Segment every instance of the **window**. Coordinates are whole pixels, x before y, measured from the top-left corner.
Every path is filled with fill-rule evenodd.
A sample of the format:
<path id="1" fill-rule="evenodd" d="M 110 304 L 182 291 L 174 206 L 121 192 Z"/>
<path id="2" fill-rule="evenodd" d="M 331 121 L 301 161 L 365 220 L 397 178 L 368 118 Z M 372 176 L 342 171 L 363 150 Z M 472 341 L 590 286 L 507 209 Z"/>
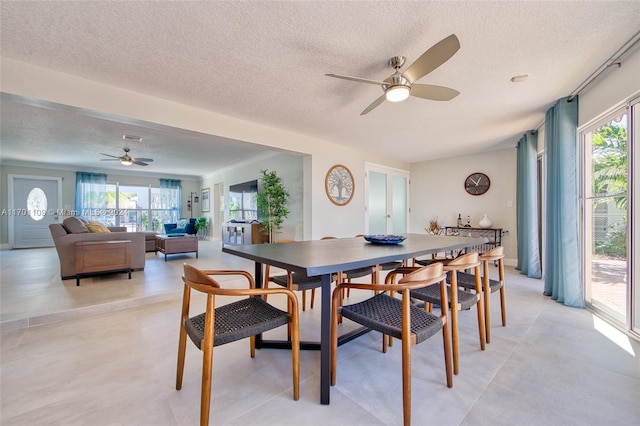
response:
<path id="1" fill-rule="evenodd" d="M 179 209 L 180 189 L 162 188 L 147 186 L 136 186 L 113 184 L 106 184 L 107 209 L 102 221 L 108 226 L 124 226 L 129 231 L 148 231 L 164 232 L 163 223 L 176 223 L 179 217 Z"/>

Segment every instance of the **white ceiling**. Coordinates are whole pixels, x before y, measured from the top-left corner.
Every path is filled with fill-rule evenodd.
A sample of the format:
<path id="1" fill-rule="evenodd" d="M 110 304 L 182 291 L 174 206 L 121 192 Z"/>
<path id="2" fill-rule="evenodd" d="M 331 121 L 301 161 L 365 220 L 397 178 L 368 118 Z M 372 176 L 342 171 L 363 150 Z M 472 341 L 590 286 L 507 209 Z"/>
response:
<path id="1" fill-rule="evenodd" d="M 291 2 L 269 1 L 197 2 L 97 1 L 93 2 L 1 1 L 1 56 L 250 121 L 300 133 L 360 149 L 376 151 L 408 163 L 514 146 L 522 133 L 541 124 L 546 110 L 559 98 L 569 94 L 640 29 L 640 1 L 570 1 L 344 2 L 322 1 Z M 72 166 L 123 168 L 116 162 L 101 162 L 101 152 L 118 156 L 124 146 L 123 133 L 144 137 L 132 150 L 132 155 L 156 159 L 144 172 L 203 176 L 220 166 L 228 166 L 262 151 L 257 146 L 81 110 L 10 96 L 2 96 L 2 163 L 34 161 Z M 462 93 L 450 102 L 438 102 L 415 98 L 396 104 L 386 102 L 364 117 L 359 113 L 383 93 L 377 86 L 329 78 L 326 73 L 343 74 L 381 81 L 392 73 L 386 62 L 394 55 L 407 56 L 407 67 L 428 48 L 454 32 L 462 47 L 450 60 L 417 82 L 452 87 Z M 525 82 L 511 83 L 511 76 L 529 74 Z M 35 154 L 47 151 L 45 160 Z"/>

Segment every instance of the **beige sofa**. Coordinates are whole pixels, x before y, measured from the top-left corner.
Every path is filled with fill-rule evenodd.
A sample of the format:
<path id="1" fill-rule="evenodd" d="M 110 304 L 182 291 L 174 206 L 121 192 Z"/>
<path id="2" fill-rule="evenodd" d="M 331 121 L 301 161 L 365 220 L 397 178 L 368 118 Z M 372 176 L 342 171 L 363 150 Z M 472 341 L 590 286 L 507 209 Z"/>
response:
<path id="1" fill-rule="evenodd" d="M 71 279 L 76 277 L 75 268 L 76 261 L 75 256 L 75 245 L 77 242 L 100 241 L 108 241 L 131 240 L 131 266 L 134 271 L 144 270 L 146 253 L 146 241 L 144 232 L 126 232 L 126 227 L 114 227 L 108 228 L 113 232 L 103 233 L 81 232 L 69 232 L 70 227 L 66 227 L 61 224 L 50 224 L 49 227 L 60 261 L 60 270 L 62 279 Z"/>

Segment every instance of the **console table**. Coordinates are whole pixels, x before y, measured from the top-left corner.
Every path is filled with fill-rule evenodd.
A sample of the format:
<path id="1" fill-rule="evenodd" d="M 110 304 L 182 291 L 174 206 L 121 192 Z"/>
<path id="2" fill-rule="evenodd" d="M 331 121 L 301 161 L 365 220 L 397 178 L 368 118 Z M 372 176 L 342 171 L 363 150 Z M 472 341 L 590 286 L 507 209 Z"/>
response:
<path id="1" fill-rule="evenodd" d="M 117 241 L 103 241 L 77 242 L 75 245 L 75 254 L 76 262 L 75 266 L 76 280 L 76 285 L 80 286 L 80 278 L 84 276 L 102 273 L 120 272 L 121 271 L 128 272 L 128 278 L 131 279 L 131 240 L 119 240 Z"/>
<path id="2" fill-rule="evenodd" d="M 222 240 L 223 244 L 232 245 L 237 245 L 260 244 L 268 242 L 268 235 L 263 233 L 263 225 L 260 223 L 238 223 L 230 222 L 224 224 L 222 227 Z"/>
<path id="3" fill-rule="evenodd" d="M 503 228 L 486 228 L 464 227 L 458 227 L 446 226 L 444 234 L 448 236 L 457 236 L 478 238 L 479 237 L 483 237 L 489 240 L 485 243 L 468 248 L 481 254 L 494 248 L 502 245 Z"/>

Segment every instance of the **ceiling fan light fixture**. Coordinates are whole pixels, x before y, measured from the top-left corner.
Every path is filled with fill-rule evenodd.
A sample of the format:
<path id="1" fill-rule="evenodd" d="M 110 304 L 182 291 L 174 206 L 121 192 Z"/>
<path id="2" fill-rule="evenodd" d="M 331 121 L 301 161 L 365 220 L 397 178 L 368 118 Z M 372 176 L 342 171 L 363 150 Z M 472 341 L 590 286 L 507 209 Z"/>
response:
<path id="1" fill-rule="evenodd" d="M 386 96 L 386 100 L 390 102 L 400 102 L 405 100 L 409 97 L 410 93 L 409 87 L 400 85 L 396 86 L 393 86 L 388 89 L 385 94 Z"/>
<path id="2" fill-rule="evenodd" d="M 133 161 L 129 159 L 120 159 L 121 165 L 129 166 L 133 164 Z"/>

